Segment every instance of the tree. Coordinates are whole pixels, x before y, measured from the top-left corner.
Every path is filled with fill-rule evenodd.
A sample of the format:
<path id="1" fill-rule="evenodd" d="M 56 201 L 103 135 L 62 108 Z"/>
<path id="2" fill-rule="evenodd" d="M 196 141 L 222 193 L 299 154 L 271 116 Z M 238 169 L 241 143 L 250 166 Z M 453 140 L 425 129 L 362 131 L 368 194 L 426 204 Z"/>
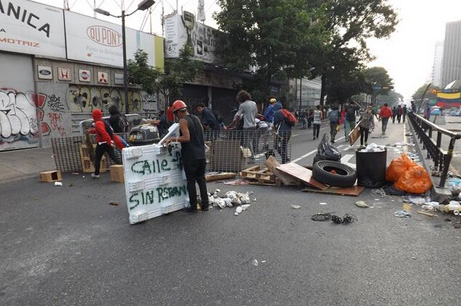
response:
<path id="1" fill-rule="evenodd" d="M 372 97 L 372 102 L 376 103 L 378 95 L 384 96 L 391 92 L 394 87 L 393 81 L 388 74 L 387 70 L 382 67 L 371 67 L 373 68 L 368 68 L 364 70 L 365 80 L 366 81 L 364 93 L 370 94 Z"/>
<path id="2" fill-rule="evenodd" d="M 354 75 L 363 63 L 370 61 L 372 57 L 367 46 L 367 39 L 372 38 L 386 38 L 394 31 L 398 22 L 396 13 L 386 0 L 319 0 L 310 2 L 317 7 L 326 7 L 328 18 L 327 28 L 331 33 L 331 38 L 323 54 L 318 54 L 313 63 L 315 75 L 322 75 L 322 83 L 321 104 L 323 105 L 324 97 L 326 94 L 330 95 L 329 89 L 335 87 L 331 84 L 334 80 L 334 74 L 340 67 L 341 63 L 356 62 L 358 66 L 354 68 L 350 67 L 351 75 Z M 340 60 L 345 57 L 354 57 L 355 59 L 344 60 Z M 341 69 L 345 73 L 347 69 Z"/>
<path id="3" fill-rule="evenodd" d="M 416 101 L 421 101 L 422 97 L 423 99 L 423 95 L 425 92 L 424 98 L 426 98 L 430 100 L 434 100 L 438 98 L 437 97 L 436 91 L 439 90 L 440 90 L 440 88 L 431 84 L 425 84 L 416 90 L 416 92 L 412 95 L 412 99 Z M 426 90 L 427 88 L 427 92 Z"/>
<path id="4" fill-rule="evenodd" d="M 158 92 L 164 96 L 165 104 L 165 110 L 168 106 L 170 95 L 177 96 L 181 95 L 182 89 L 185 83 L 193 81 L 196 77 L 202 67 L 202 63 L 192 59 L 193 51 L 190 45 L 186 44 L 180 51 L 179 59 L 174 59 L 170 58 L 165 60 L 165 67 L 164 72 L 147 64 L 147 53 L 139 49 L 135 54 L 135 61 L 130 60 L 128 63 L 129 75 L 129 81 L 133 83 L 141 85 L 142 87 L 147 93 L 152 94 Z"/>
<path id="5" fill-rule="evenodd" d="M 221 30 L 227 34 L 224 41 L 218 44 L 218 50 L 225 65 L 233 71 L 247 71 L 252 66 L 257 67 L 253 84 L 258 95 L 268 95 L 269 86 L 274 78 L 281 80 L 288 78 L 298 78 L 309 75 L 309 71 L 312 67 L 310 63 L 310 55 L 319 53 L 329 35 L 325 32 L 323 10 L 309 7 L 304 0 L 237 0 L 231 1 L 217 0 L 222 10 L 214 15 Z"/>

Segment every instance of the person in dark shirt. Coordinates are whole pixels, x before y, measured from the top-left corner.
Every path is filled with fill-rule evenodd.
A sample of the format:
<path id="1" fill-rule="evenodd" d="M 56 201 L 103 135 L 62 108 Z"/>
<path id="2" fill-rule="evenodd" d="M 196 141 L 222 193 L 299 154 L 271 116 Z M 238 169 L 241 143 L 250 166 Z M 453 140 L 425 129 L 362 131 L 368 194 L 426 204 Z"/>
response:
<path id="1" fill-rule="evenodd" d="M 171 107 L 174 114 L 179 119 L 180 131 L 180 136 L 165 139 L 165 144 L 172 142 L 181 142 L 181 147 L 182 159 L 187 181 L 187 186 L 190 203 L 190 207 L 185 210 L 189 212 L 197 212 L 197 203 L 198 203 L 196 187 L 197 182 L 200 191 L 201 201 L 200 205 L 202 211 L 208 211 L 209 207 L 207 188 L 205 178 L 206 161 L 205 156 L 205 145 L 202 125 L 198 117 L 188 113 L 186 104 L 181 100 L 176 100 Z"/>

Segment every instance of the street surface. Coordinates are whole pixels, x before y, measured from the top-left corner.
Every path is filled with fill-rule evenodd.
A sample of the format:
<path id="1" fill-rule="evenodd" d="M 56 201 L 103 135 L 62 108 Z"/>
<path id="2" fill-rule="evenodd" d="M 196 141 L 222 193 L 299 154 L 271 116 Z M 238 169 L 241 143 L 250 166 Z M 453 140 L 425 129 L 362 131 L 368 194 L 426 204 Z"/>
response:
<path id="1" fill-rule="evenodd" d="M 0 233 L 2 250 L 0 254 L 0 305 L 420 305 L 461 305 L 459 286 L 461 282 L 460 250 L 461 231 L 452 225 L 458 221 L 453 215 L 443 214 L 431 218 L 417 213 L 419 208 L 405 205 L 398 196 L 382 196 L 367 188 L 359 197 L 304 193 L 299 187 L 233 186 L 219 183 L 208 183 L 209 192 L 220 188 L 222 194 L 230 190 L 242 192 L 252 191 L 251 206 L 238 216 L 234 216 L 235 209 L 214 209 L 196 214 L 177 212 L 135 225 L 129 225 L 123 184 L 112 183 L 107 172 L 99 181 L 81 174 L 63 174 L 63 187 L 56 187 L 51 183 L 40 183 L 36 177 L 0 185 Z M 296 130 L 293 134 L 292 160 L 301 165 L 311 165 L 319 140 L 312 140 L 312 130 Z M 377 122 L 377 127 L 368 143 L 389 144 L 406 141 L 404 125 L 389 124 L 388 138 L 379 137 L 381 124 Z M 355 215 L 359 220 L 348 225 L 312 221 L 310 216 L 322 212 L 333 212 L 341 217 L 347 213 Z M 343 153 L 343 162 L 355 164 L 354 149 L 350 150 L 342 138 L 335 143 Z M 394 212 L 404 208 L 411 210 L 412 218 L 404 219 L 395 217 Z M 373 208 L 359 208 L 353 203 L 361 199 Z M 388 162 L 398 153 L 388 147 Z M 324 123 L 321 134 L 328 131 Z M 113 200 L 120 205 L 109 205 Z"/>

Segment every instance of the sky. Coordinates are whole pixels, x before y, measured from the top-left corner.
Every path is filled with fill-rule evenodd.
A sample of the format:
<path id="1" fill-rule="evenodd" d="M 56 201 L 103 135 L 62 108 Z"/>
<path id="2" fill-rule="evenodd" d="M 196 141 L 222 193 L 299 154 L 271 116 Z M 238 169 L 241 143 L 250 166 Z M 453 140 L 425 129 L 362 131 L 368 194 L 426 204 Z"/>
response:
<path id="1" fill-rule="evenodd" d="M 405 100 L 410 100 L 413 93 L 420 87 L 430 82 L 434 59 L 435 43 L 444 40 L 445 26 L 447 22 L 461 20 L 461 0 L 386 0 L 394 7 L 400 21 L 395 31 L 389 39 L 370 40 L 368 45 L 376 60 L 368 64 L 369 67 L 384 67 L 394 81 L 394 90 L 404 96 Z M 162 7 L 166 16 L 176 9 L 180 11 L 185 10 L 196 14 L 198 5 L 198 0 L 157 0 L 152 9 L 152 27 L 148 24 L 141 28 L 145 14 L 143 11 L 126 18 L 127 26 L 135 29 L 162 35 L 161 21 Z M 94 16 L 93 9 L 96 6 L 108 11 L 115 15 L 120 15 L 123 6 L 127 13 L 134 11 L 141 0 L 68 0 L 71 11 L 87 15 Z M 216 23 L 212 18 L 212 14 L 220 9 L 215 0 L 205 0 L 206 24 L 216 28 Z M 58 7 L 63 7 L 64 0 L 33 0 Z M 115 23 L 120 23 L 120 19 L 98 15 L 96 17 Z"/>

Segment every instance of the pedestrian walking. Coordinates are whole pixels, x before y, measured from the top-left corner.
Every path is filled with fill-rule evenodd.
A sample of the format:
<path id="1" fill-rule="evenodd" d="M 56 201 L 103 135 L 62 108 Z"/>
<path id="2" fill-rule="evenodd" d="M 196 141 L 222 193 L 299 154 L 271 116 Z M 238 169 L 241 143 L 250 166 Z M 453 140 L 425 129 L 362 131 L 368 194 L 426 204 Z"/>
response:
<path id="1" fill-rule="evenodd" d="M 322 118 L 323 118 L 322 114 L 321 107 L 320 105 L 317 105 L 316 108 L 313 113 L 313 138 L 314 140 L 319 138 L 319 134 L 321 123 Z"/>
<path id="2" fill-rule="evenodd" d="M 196 183 L 199 187 L 201 200 L 200 205 L 202 211 L 208 211 L 209 207 L 207 188 L 205 178 L 206 161 L 205 156 L 205 147 L 203 127 L 198 117 L 188 113 L 186 104 L 181 100 L 176 100 L 172 105 L 172 110 L 175 116 L 179 119 L 180 131 L 180 136 L 168 138 L 164 141 L 166 145 L 172 142 L 177 142 L 181 143 L 181 155 L 187 182 L 187 188 L 189 196 L 190 207 L 184 210 L 190 212 L 197 212 L 197 207 L 198 201 L 197 196 Z"/>
<path id="3" fill-rule="evenodd" d="M 312 123 L 314 118 L 314 111 L 315 110 L 311 109 L 310 108 L 307 120 L 308 128 L 308 129 L 312 127 Z"/>
<path id="4" fill-rule="evenodd" d="M 403 113 L 403 109 L 400 104 L 399 106 L 398 104 L 397 111 L 397 119 L 398 123 L 400 123 L 402 118 Z"/>
<path id="5" fill-rule="evenodd" d="M 381 108 L 379 113 L 379 117 L 382 123 L 382 135 L 385 135 L 386 130 L 389 119 L 392 115 L 392 110 L 389 108 L 387 103 L 386 102 L 382 108 Z"/>
<path id="6" fill-rule="evenodd" d="M 108 110 L 109 110 L 110 117 L 108 121 L 113 131 L 113 132 L 121 134 L 122 133 L 127 133 L 129 129 L 129 125 L 128 121 L 125 116 L 120 113 L 116 105 L 111 105 Z M 129 145 L 126 141 L 122 136 L 118 135 L 117 140 L 119 140 L 123 143 L 123 147 L 127 147 Z M 118 144 L 117 147 L 119 147 Z"/>
<path id="7" fill-rule="evenodd" d="M 403 109 L 402 120 L 403 118 L 403 123 L 405 123 L 406 117 L 408 110 L 406 105 L 404 105 Z"/>
<path id="8" fill-rule="evenodd" d="M 279 103 L 274 106 L 274 129 L 276 132 L 276 141 L 275 146 L 278 152 L 282 158 L 282 164 L 289 162 L 288 153 L 287 151 L 288 143 L 291 137 L 292 126 L 287 123 L 283 114 L 282 113 L 282 108 Z M 284 106 L 283 109 L 287 109 Z M 314 125 L 315 127 L 315 122 Z"/>
<path id="9" fill-rule="evenodd" d="M 364 113 L 361 116 L 359 120 L 360 138 L 360 145 L 363 146 L 363 145 L 368 146 L 367 142 L 370 130 L 374 130 L 374 118 L 373 111 L 371 106 L 368 106 Z"/>
<path id="10" fill-rule="evenodd" d="M 397 115 L 397 108 L 395 105 L 392 109 L 392 122 L 395 123 L 395 119 Z"/>
<path id="11" fill-rule="evenodd" d="M 361 108 L 352 101 L 350 101 L 349 105 L 346 106 L 345 111 L 345 120 L 344 122 L 345 138 L 347 142 L 349 134 L 354 128 L 356 124 L 356 112 Z"/>
<path id="12" fill-rule="evenodd" d="M 94 173 L 91 174 L 91 177 L 96 179 L 100 178 L 100 163 L 104 153 L 108 153 L 111 159 L 117 164 L 122 164 L 120 158 L 116 155 L 114 150 L 115 144 L 113 140 L 114 136 L 109 123 L 104 120 L 102 114 L 102 110 L 96 109 L 92 111 L 92 115 L 94 122 L 94 127 L 87 130 L 88 133 L 96 134 L 96 144 L 94 166 Z"/>
<path id="13" fill-rule="evenodd" d="M 331 143 L 335 143 L 335 137 L 338 131 L 340 118 L 340 115 L 338 107 L 335 105 L 333 105 L 328 115 L 328 116 L 330 123 L 330 127 Z"/>

